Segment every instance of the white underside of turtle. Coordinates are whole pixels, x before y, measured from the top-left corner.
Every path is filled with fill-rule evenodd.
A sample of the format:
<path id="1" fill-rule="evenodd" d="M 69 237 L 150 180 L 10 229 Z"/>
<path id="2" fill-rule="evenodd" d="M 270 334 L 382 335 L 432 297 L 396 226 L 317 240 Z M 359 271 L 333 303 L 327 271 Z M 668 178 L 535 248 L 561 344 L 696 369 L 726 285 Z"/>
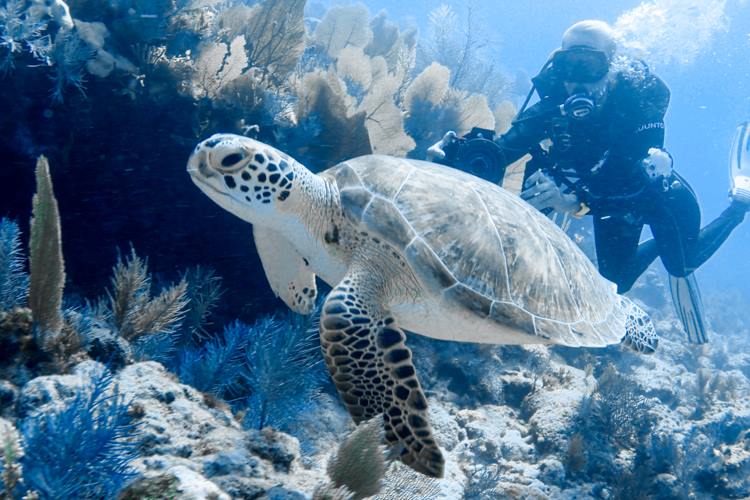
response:
<path id="1" fill-rule="evenodd" d="M 405 339 L 404 330 L 444 340 L 498 344 L 559 344 L 578 347 L 600 347 L 623 341 L 638 351 L 654 351 L 656 335 L 647 315 L 626 298 L 617 295 L 611 284 L 602 278 L 584 254 L 559 228 L 516 196 L 495 185 L 456 170 L 426 162 L 371 154 L 344 162 L 317 175 L 275 148 L 246 137 L 220 134 L 198 144 L 187 165 L 194 182 L 220 206 L 253 225 L 255 243 L 271 288 L 291 309 L 306 315 L 315 306 L 316 276 L 332 286 L 321 313 L 321 344 L 329 371 L 351 415 L 357 422 L 383 415 L 387 443 L 401 447 L 401 460 L 419 472 L 438 477 L 443 474 L 443 457 L 431 434 L 426 402 Z"/>

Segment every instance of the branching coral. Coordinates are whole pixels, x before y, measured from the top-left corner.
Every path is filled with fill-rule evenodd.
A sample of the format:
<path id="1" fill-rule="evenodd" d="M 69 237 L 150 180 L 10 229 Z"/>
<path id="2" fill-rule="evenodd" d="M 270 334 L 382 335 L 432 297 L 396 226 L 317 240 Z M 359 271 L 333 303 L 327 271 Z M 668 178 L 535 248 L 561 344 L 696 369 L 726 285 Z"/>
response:
<path id="1" fill-rule="evenodd" d="M 14 58 L 25 50 L 29 51 L 36 59 L 43 60 L 50 44 L 49 37 L 44 33 L 47 29 L 47 20 L 44 16 L 44 12 L 37 9 L 32 10 L 27 8 L 26 0 L 8 0 L 0 9 L 0 71 L 6 72 L 14 67 Z"/>
<path id="2" fill-rule="evenodd" d="M 327 378 L 320 354 L 317 327 L 319 311 L 309 317 L 302 317 L 289 312 L 283 316 L 269 316 L 261 319 L 252 325 L 247 325 L 237 321 L 226 327 L 222 333 L 200 346 L 187 348 L 181 353 L 176 371 L 181 381 L 230 402 L 235 409 L 243 413 L 245 426 L 258 429 L 270 426 L 291 432 L 294 419 L 305 414 L 321 390 Z"/>
<path id="3" fill-rule="evenodd" d="M 340 51 L 336 64 L 336 73 L 347 85 L 348 93 L 355 98 L 357 104 L 355 113 L 364 113 L 369 139 L 374 153 L 404 156 L 415 146 L 414 141 L 404 132 L 403 113 L 395 103 L 397 93 L 402 82 L 396 75 L 389 73 L 386 60 L 382 56 L 368 57 L 360 47 L 348 46 Z"/>
<path id="4" fill-rule="evenodd" d="M 3 218 L 0 221 L 0 311 L 12 309 L 13 307 L 22 306 L 26 303 L 26 299 L 28 292 L 28 277 L 24 269 L 24 256 L 21 248 L 20 231 L 17 224 L 11 220 Z"/>
<path id="5" fill-rule="evenodd" d="M 197 266 L 186 271 L 184 279 L 187 283 L 186 297 L 190 302 L 181 328 L 185 331 L 184 339 L 180 344 L 187 344 L 199 337 L 207 336 L 206 327 L 209 323 L 209 319 L 224 292 L 221 285 L 222 279 L 210 268 Z"/>
<path id="6" fill-rule="evenodd" d="M 238 390 L 243 380 L 245 350 L 250 339 L 248 335 L 249 326 L 236 321 L 213 339 L 200 348 L 188 349 L 182 352 L 178 370 L 178 376 L 182 382 L 190 385 L 202 391 L 221 398 L 231 397 L 230 392 Z"/>
<path id="7" fill-rule="evenodd" d="M 176 284 L 165 289 L 156 297 L 151 297 L 151 281 L 146 262 L 138 257 L 134 249 L 124 261 L 120 259 L 114 268 L 111 281 L 112 289 L 108 293 L 108 304 L 104 304 L 102 313 L 121 336 L 130 341 L 136 340 L 145 334 L 171 334 L 178 328 L 185 314 L 189 301 L 187 297 L 187 283 L 185 279 Z"/>
<path id="8" fill-rule="evenodd" d="M 583 421 L 597 429 L 607 429 L 606 438 L 619 447 L 634 447 L 643 437 L 649 433 L 654 423 L 654 417 L 650 414 L 651 404 L 639 391 L 637 383 L 621 374 L 613 368 L 607 368 L 598 378 L 596 390 L 588 401 L 584 402 L 581 409 Z"/>
<path id="9" fill-rule="evenodd" d="M 305 75 L 297 82 L 295 91 L 298 99 L 296 114 L 299 120 L 299 137 L 291 144 L 298 149 L 301 157 L 309 157 L 317 160 L 316 169 L 326 168 L 345 159 L 372 152 L 367 129 L 365 125 L 366 113 L 363 111 L 349 115 L 352 104 L 344 86 L 335 76 L 322 71 L 316 71 Z"/>
<path id="10" fill-rule="evenodd" d="M 20 462 L 24 454 L 17 431 L 10 423 L 4 420 L 0 420 L 0 498 L 4 500 L 16 498 L 20 497 L 19 493 L 23 486 L 22 467 Z"/>
<path id="11" fill-rule="evenodd" d="M 20 422 L 25 452 L 22 462 L 26 486 L 35 491 L 43 498 L 113 498 L 126 482 L 135 477 L 129 463 L 137 456 L 137 444 L 127 438 L 134 429 L 128 411 L 129 405 L 112 385 L 112 378 L 108 371 L 94 377 L 89 388 L 80 388 L 72 399 L 60 409 L 48 413 L 32 414 Z"/>
<path id="12" fill-rule="evenodd" d="M 58 32 L 49 53 L 49 59 L 55 70 L 55 86 L 52 92 L 53 102 L 62 102 L 64 98 L 64 92 L 67 87 L 73 87 L 84 94 L 85 72 L 86 64 L 95 57 L 96 52 L 78 36 L 77 32 L 70 30 Z"/>
<path id="13" fill-rule="evenodd" d="M 370 22 L 370 28 L 373 32 L 373 36 L 370 42 L 364 49 L 365 53 L 371 57 L 381 56 L 387 61 L 389 71 L 401 79 L 405 78 L 416 62 L 416 29 L 410 29 L 400 32 L 397 24 L 388 20 L 384 9 L 376 15 Z"/>

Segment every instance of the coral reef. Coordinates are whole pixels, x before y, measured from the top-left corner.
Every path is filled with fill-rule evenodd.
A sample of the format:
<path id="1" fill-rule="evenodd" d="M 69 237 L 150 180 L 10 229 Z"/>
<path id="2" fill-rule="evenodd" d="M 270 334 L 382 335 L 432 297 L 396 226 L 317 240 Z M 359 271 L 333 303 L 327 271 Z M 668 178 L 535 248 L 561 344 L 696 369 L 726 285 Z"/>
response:
<path id="1" fill-rule="evenodd" d="M 448 129 L 464 132 L 475 125 L 505 131 L 515 111 L 505 97 L 507 82 L 485 58 L 476 13 L 468 10 L 465 21 L 447 6 L 432 11 L 426 37 L 362 6 L 337 5 L 312 17 L 302 1 L 228 2 L 108 2 L 97 0 L 34 2 L 9 0 L 0 7 L 0 71 L 5 90 L 0 96 L 4 159 L 0 184 L 15 187 L 0 202 L 23 197 L 12 208 L 28 205 L 30 161 L 44 151 L 53 161 L 57 197 L 87 193 L 70 213 L 58 213 L 47 164 L 40 159 L 27 273 L 20 226 L 0 218 L 0 472 L 4 497 L 51 498 L 408 498 L 741 498 L 750 496 L 750 346 L 743 297 L 707 301 L 716 333 L 710 345 L 696 349 L 683 343 L 660 275 L 650 272 L 631 294 L 647 304 L 662 336 L 658 353 L 643 358 L 615 347 L 601 350 L 465 345 L 409 336 L 430 405 L 430 419 L 447 460 L 445 479 L 430 480 L 391 460 L 368 423 L 354 429 L 332 388 L 319 352 L 316 315 L 304 319 L 288 312 L 259 315 L 278 308 L 241 231 L 200 203 L 184 175 L 184 159 L 196 141 L 219 130 L 258 136 L 318 170 L 354 156 L 375 152 L 422 158 L 426 148 Z M 131 251 L 116 261 L 105 295 L 90 302 L 81 298 L 101 295 L 116 249 L 129 239 L 148 260 Z M 90 131 L 112 130 L 112 116 L 117 116 L 117 133 L 92 141 Z M 65 229 L 66 261 L 62 261 L 61 226 Z M 17 209 L 12 216 L 26 222 L 26 213 Z"/>

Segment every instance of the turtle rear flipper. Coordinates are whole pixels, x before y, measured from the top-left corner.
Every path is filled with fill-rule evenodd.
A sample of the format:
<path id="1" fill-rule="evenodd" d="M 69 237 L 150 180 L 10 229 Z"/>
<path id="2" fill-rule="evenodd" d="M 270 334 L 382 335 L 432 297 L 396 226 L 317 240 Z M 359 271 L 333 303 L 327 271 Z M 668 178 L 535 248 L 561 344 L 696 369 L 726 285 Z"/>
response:
<path id="1" fill-rule="evenodd" d="M 621 296 L 621 306 L 626 315 L 626 332 L 623 338 L 622 343 L 637 352 L 648 354 L 655 352 L 658 344 L 658 338 L 653 324 L 648 314 L 628 298 Z"/>

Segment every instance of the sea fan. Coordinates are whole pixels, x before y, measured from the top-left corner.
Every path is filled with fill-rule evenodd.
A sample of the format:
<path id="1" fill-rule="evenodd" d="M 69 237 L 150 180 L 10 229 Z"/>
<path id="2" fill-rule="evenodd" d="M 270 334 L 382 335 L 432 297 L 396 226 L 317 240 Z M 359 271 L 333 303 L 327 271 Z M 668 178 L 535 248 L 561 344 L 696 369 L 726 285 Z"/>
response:
<path id="1" fill-rule="evenodd" d="M 80 388 L 73 399 L 56 411 L 33 414 L 21 421 L 20 426 L 26 453 L 22 460 L 25 484 L 29 489 L 37 492 L 42 499 L 75 498 L 113 498 L 123 485 L 136 475 L 129 465 L 137 455 L 137 444 L 127 439 L 133 428 L 126 403 L 116 389 L 111 390 L 112 376 L 106 371 L 92 380 L 91 389 Z"/>
<path id="2" fill-rule="evenodd" d="M 17 306 L 21 306 L 25 304 L 28 291 L 28 276 L 24 270 L 24 258 L 21 247 L 20 232 L 18 226 L 14 221 L 3 218 L 0 222 L 0 310 L 7 310 Z"/>

